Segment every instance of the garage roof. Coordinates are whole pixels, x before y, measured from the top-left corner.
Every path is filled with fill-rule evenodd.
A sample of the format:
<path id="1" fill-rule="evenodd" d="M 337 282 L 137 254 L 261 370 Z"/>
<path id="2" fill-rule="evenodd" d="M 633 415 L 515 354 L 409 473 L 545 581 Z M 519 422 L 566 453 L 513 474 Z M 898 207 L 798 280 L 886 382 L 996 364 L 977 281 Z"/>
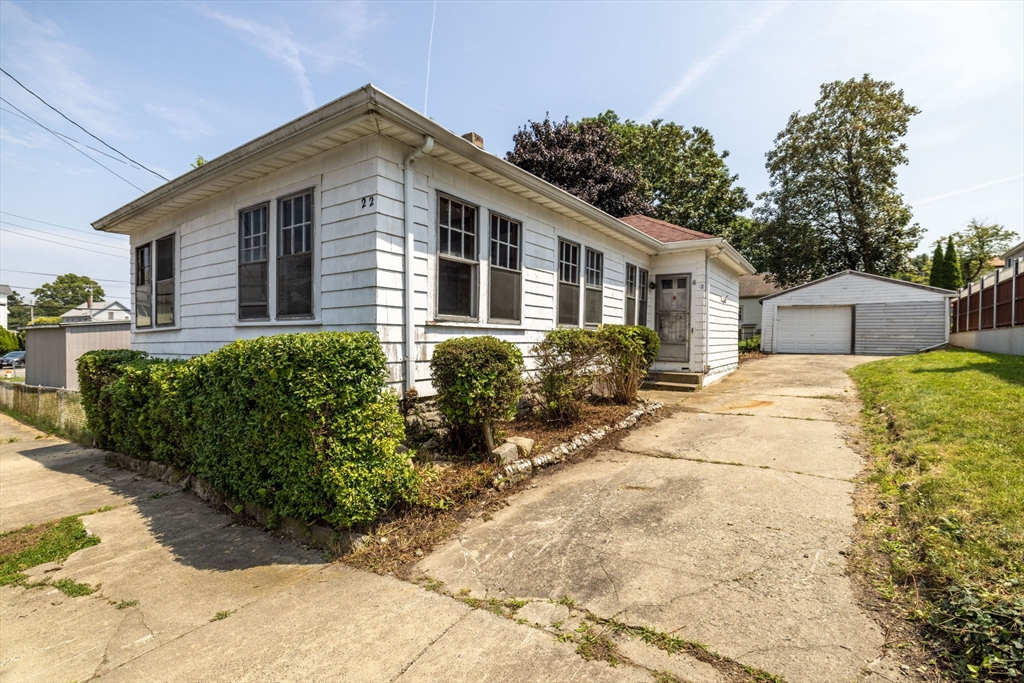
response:
<path id="1" fill-rule="evenodd" d="M 767 296 L 761 297 L 759 301 L 764 301 L 779 296 L 845 275 L 852 275 L 905 286 L 917 288 L 932 292 L 946 294 L 952 296 L 956 292 L 949 290 L 915 283 L 863 272 L 851 270 L 845 270 L 819 279 L 783 290 Z"/>

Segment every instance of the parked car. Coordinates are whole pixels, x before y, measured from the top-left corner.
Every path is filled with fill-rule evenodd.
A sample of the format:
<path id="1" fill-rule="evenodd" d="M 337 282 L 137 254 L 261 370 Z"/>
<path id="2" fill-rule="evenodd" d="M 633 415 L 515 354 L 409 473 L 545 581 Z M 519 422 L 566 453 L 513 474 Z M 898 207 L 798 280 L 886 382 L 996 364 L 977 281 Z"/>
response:
<path id="1" fill-rule="evenodd" d="M 15 368 L 25 367 L 26 361 L 26 351 L 12 351 L 3 356 L 0 356 L 0 368 L 8 367 Z"/>

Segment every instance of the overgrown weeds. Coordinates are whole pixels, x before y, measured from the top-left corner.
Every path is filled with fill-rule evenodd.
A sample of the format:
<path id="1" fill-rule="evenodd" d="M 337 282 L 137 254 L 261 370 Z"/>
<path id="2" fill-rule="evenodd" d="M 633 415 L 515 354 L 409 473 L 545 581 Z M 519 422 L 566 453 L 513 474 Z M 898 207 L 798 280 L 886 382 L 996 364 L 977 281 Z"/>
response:
<path id="1" fill-rule="evenodd" d="M 4 533 L 0 537 L 0 585 L 25 585 L 28 577 L 23 573 L 26 569 L 50 562 L 63 562 L 74 552 L 100 543 L 99 538 L 88 534 L 79 516 L 70 516 L 62 519 L 37 525 L 31 525 Z"/>

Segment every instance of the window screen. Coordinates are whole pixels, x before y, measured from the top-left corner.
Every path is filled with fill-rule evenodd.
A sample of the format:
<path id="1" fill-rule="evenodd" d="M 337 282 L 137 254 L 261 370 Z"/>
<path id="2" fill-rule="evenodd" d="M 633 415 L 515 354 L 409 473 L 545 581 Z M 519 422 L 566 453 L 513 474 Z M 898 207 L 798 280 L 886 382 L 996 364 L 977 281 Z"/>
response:
<path id="1" fill-rule="evenodd" d="M 174 262 L 174 235 L 170 235 L 155 242 L 156 257 L 155 270 L 156 300 L 156 326 L 173 326 L 175 322 L 174 311 L 175 285 Z"/>
<path id="2" fill-rule="evenodd" d="M 279 221 L 277 233 L 277 317 L 311 317 L 313 313 L 313 191 L 309 190 L 299 194 L 279 200 Z"/>
<path id="3" fill-rule="evenodd" d="M 152 281 L 151 244 L 147 244 L 136 249 L 136 279 L 135 283 L 136 328 L 152 327 Z"/>
<path id="4" fill-rule="evenodd" d="M 268 252 L 268 206 L 264 205 L 241 211 L 239 215 L 238 315 L 240 320 L 269 319 Z"/>
<path id="5" fill-rule="evenodd" d="M 445 196 L 440 196 L 438 202 L 438 268 L 437 315 L 470 318 L 476 317 L 477 247 L 477 208 Z"/>
<path id="6" fill-rule="evenodd" d="M 624 319 L 626 325 L 636 325 L 637 290 L 637 267 L 632 265 L 626 265 L 625 311 Z"/>
<path id="7" fill-rule="evenodd" d="M 558 297 L 558 325 L 565 325 L 578 326 L 580 319 L 580 300 L 579 283 L 580 249 L 579 245 L 559 240 L 559 274 Z"/>
<path id="8" fill-rule="evenodd" d="M 638 295 L 639 300 L 637 321 L 638 325 L 647 326 L 648 322 L 648 317 L 647 313 L 648 305 L 649 275 L 647 270 L 639 269 L 638 286 Z"/>
<path id="9" fill-rule="evenodd" d="M 521 239 L 522 227 L 520 223 L 499 215 L 491 214 L 489 319 L 520 322 L 521 318 Z"/>
<path id="10" fill-rule="evenodd" d="M 597 325 L 602 322 L 603 306 L 603 254 L 588 248 L 586 252 L 586 279 L 585 306 L 585 324 L 592 325 Z"/>

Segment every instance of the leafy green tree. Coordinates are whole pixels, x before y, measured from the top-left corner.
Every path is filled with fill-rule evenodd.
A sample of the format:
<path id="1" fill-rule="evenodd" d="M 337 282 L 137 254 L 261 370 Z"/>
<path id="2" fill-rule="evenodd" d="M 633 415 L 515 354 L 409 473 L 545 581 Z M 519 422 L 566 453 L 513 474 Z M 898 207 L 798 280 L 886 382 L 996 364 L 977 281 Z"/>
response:
<path id="1" fill-rule="evenodd" d="M 897 279 L 915 283 L 929 285 L 931 280 L 933 257 L 926 254 L 919 254 L 910 258 L 906 269 L 894 276 Z"/>
<path id="2" fill-rule="evenodd" d="M 964 230 L 954 233 L 953 237 L 960 260 L 964 282 L 972 282 L 994 269 L 989 263 L 1008 249 L 1018 238 L 1018 234 L 998 224 L 972 218 Z"/>
<path id="3" fill-rule="evenodd" d="M 943 283 L 941 286 L 947 289 L 956 290 L 964 286 L 964 280 L 960 257 L 956 249 L 953 236 L 948 236 L 946 248 L 943 259 Z"/>
<path id="4" fill-rule="evenodd" d="M 8 328 L 17 328 L 22 327 L 28 323 L 30 319 L 30 308 L 25 302 L 23 297 L 17 292 L 13 291 L 8 297 Z"/>
<path id="5" fill-rule="evenodd" d="M 945 275 L 944 257 L 942 249 L 941 241 L 936 243 L 935 250 L 932 259 L 929 277 L 928 284 L 935 287 L 942 287 L 940 283 L 943 279 Z"/>
<path id="6" fill-rule="evenodd" d="M 766 256 L 764 267 L 781 286 L 790 286 L 846 269 L 890 276 L 902 271 L 923 230 L 912 221 L 912 211 L 897 189 L 897 167 L 908 163 L 904 141 L 910 119 L 920 111 L 904 101 L 904 93 L 889 82 L 877 81 L 865 74 L 863 78 L 823 84 L 814 110 L 807 114 L 792 113 L 785 129 L 776 137 L 775 148 L 766 154 L 770 189 L 758 196 L 760 203 L 753 216 L 765 226 L 762 241 Z"/>
<path id="7" fill-rule="evenodd" d="M 753 206 L 743 188 L 735 184 L 739 176 L 731 173 L 725 161 L 729 151 L 716 152 L 714 139 L 710 132 L 700 127 L 686 128 L 676 123 L 657 119 L 648 124 L 628 120 L 622 121 L 614 111 L 609 110 L 595 118 L 583 120 L 605 122 L 619 139 L 618 165 L 625 168 L 637 168 L 647 184 L 647 198 L 654 208 L 654 216 L 671 223 L 729 239 L 741 213 Z"/>
<path id="8" fill-rule="evenodd" d="M 648 188 L 638 170 L 617 165 L 620 151 L 618 139 L 606 122 L 595 120 L 572 123 L 567 118 L 562 122 L 553 122 L 547 116 L 543 122 L 529 122 L 514 135 L 514 149 L 506 154 L 506 160 L 616 217 L 638 214 L 653 215 L 654 211 L 646 197 Z"/>
<path id="9" fill-rule="evenodd" d="M 69 273 L 57 277 L 54 281 L 43 285 L 33 291 L 32 295 L 35 299 L 36 315 L 51 316 L 59 316 L 86 301 L 91 294 L 94 301 L 102 301 L 105 293 L 100 285 L 89 277 Z"/>

